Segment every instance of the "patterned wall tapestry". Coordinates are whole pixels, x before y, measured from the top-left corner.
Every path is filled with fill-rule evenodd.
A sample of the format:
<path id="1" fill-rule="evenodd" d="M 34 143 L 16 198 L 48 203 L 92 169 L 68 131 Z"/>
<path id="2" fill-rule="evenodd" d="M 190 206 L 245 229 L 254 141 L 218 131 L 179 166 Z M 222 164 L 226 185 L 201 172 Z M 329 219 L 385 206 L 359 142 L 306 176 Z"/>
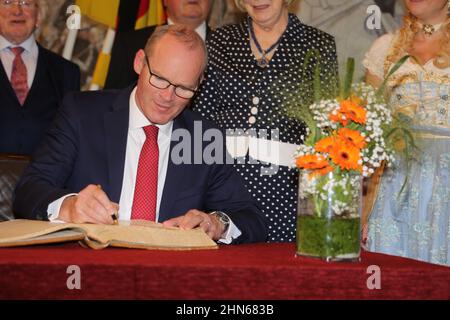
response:
<path id="1" fill-rule="evenodd" d="M 81 70 L 82 78 L 82 89 L 87 89 L 95 66 L 98 54 L 100 52 L 105 35 L 107 30 L 105 26 L 93 22 L 84 16 L 81 20 L 81 29 L 79 30 L 73 54 L 72 61 L 78 64 Z M 38 40 L 42 45 L 59 54 L 63 52 L 68 32 L 66 25 L 66 18 L 67 20 L 66 10 L 75 1 L 69 0 L 41 0 L 47 3 L 47 14 L 38 33 Z M 51 1 L 51 6 L 48 5 Z"/>

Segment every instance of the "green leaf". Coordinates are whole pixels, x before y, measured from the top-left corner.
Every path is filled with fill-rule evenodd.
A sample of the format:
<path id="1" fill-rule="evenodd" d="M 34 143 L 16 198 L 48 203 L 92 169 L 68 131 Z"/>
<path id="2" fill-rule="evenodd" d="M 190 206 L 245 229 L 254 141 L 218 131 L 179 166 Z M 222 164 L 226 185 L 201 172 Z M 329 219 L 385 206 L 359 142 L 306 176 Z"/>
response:
<path id="1" fill-rule="evenodd" d="M 404 56 L 396 62 L 376 92 L 376 95 L 379 96 L 383 95 L 388 80 L 405 62 L 412 56 L 408 55 L 406 55 Z"/>
<path id="2" fill-rule="evenodd" d="M 353 81 L 354 72 L 355 68 L 355 62 L 354 58 L 348 58 L 346 68 L 346 72 L 345 76 L 341 94 L 343 99 L 345 99 L 349 98 L 351 92 L 351 88 Z"/>

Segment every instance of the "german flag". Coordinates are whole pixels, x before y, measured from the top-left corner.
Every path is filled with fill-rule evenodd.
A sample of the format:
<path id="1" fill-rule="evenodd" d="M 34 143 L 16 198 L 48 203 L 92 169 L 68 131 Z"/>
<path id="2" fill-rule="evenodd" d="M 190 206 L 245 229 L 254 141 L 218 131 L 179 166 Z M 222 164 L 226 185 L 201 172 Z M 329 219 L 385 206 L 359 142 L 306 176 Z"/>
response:
<path id="1" fill-rule="evenodd" d="M 138 11 L 136 20 L 135 29 L 141 29 L 148 26 L 160 25 L 164 23 L 166 19 L 164 11 L 163 4 L 161 0 L 140 0 L 140 3 Z"/>

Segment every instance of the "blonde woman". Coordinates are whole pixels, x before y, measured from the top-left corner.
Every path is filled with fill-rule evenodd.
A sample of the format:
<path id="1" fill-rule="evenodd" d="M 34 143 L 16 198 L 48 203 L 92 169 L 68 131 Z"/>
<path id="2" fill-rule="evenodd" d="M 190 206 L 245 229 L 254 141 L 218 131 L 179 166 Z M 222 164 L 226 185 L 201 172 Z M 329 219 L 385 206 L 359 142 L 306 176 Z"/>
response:
<path id="1" fill-rule="evenodd" d="M 378 196 L 368 223 L 368 250 L 407 257 L 439 264 L 450 265 L 450 233 L 449 229 L 450 217 L 450 38 L 449 0 L 404 0 L 408 12 L 404 19 L 404 26 L 395 33 L 383 36 L 377 40 L 367 54 L 364 64 L 367 70 L 366 81 L 377 88 L 394 64 L 405 55 L 413 56 L 388 80 L 388 91 L 391 109 L 410 118 L 421 152 L 418 158 L 413 160 L 409 167 L 399 158 L 394 168 L 386 171 L 382 178 Z M 400 191 L 406 177 L 407 181 L 402 193 Z"/>
<path id="2" fill-rule="evenodd" d="M 269 221 L 269 241 L 295 241 L 297 202 L 297 183 L 298 172 L 291 166 L 293 152 L 302 141 L 306 130 L 303 123 L 287 119 L 280 110 L 287 93 L 298 89 L 298 85 L 302 82 L 305 96 L 311 92 L 313 72 L 316 62 L 310 63 L 304 77 L 300 75 L 305 56 L 310 49 L 315 49 L 320 53 L 322 82 L 327 85 L 335 81 L 337 70 L 337 61 L 334 37 L 302 23 L 296 16 L 288 13 L 288 6 L 294 1 L 276 0 L 241 0 L 236 2 L 237 7 L 249 14 L 240 24 L 226 26 L 216 30 L 207 42 L 209 57 L 206 80 L 195 103 L 194 108 L 226 129 L 235 130 L 229 140 L 237 148 L 230 150 L 236 161 L 236 168 L 244 178 L 247 187 Z M 235 138 L 242 132 L 248 133 L 243 137 Z"/>

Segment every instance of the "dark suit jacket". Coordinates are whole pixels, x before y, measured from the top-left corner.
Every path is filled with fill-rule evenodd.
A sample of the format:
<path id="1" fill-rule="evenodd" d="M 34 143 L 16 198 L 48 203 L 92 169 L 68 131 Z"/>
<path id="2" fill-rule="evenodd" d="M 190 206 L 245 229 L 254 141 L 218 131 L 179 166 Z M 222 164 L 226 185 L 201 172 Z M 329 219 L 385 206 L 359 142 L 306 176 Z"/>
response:
<path id="1" fill-rule="evenodd" d="M 47 206 L 55 200 L 68 193 L 77 193 L 89 184 L 100 184 L 111 200 L 119 203 L 123 177 L 128 129 L 130 88 L 121 91 L 115 90 L 99 92 L 68 93 L 51 129 L 47 133 L 41 146 L 36 150 L 32 161 L 19 182 L 15 191 L 14 211 L 17 217 L 47 220 Z M 160 206 L 159 222 L 184 214 L 191 209 L 198 209 L 207 212 L 218 210 L 227 213 L 243 234 L 238 238 L 237 242 L 265 241 L 267 233 L 265 219 L 246 189 L 241 178 L 235 171 L 232 165 L 220 164 L 175 164 L 169 159 L 166 179 Z M 188 130 L 194 138 L 194 121 L 202 121 L 203 130 L 215 127 L 213 123 L 202 119 L 197 113 L 186 109 L 174 120 L 173 130 L 180 129 Z M 172 150 L 178 142 L 173 140 L 169 149 Z M 209 142 L 202 142 L 204 147 Z M 195 139 L 190 142 L 192 147 Z"/>
<path id="2" fill-rule="evenodd" d="M 38 45 L 39 51 L 36 71 L 34 79 L 26 100 L 22 107 L 17 98 L 1 62 L 0 65 L 0 152 L 6 153 L 31 154 L 40 141 L 45 131 L 48 127 L 53 119 L 62 99 L 66 92 L 80 89 L 80 72 L 78 66 L 73 63 L 66 60 L 52 52 Z"/>
<path id="3" fill-rule="evenodd" d="M 105 83 L 104 89 L 123 89 L 137 81 L 138 77 L 133 68 L 133 64 L 136 52 L 140 49 L 144 49 L 147 41 L 155 29 L 155 26 L 153 26 L 133 31 L 123 32 L 118 32 L 114 42 L 111 54 L 111 59 L 107 77 Z M 206 34 L 207 38 L 211 32 L 211 29 L 207 25 Z"/>

